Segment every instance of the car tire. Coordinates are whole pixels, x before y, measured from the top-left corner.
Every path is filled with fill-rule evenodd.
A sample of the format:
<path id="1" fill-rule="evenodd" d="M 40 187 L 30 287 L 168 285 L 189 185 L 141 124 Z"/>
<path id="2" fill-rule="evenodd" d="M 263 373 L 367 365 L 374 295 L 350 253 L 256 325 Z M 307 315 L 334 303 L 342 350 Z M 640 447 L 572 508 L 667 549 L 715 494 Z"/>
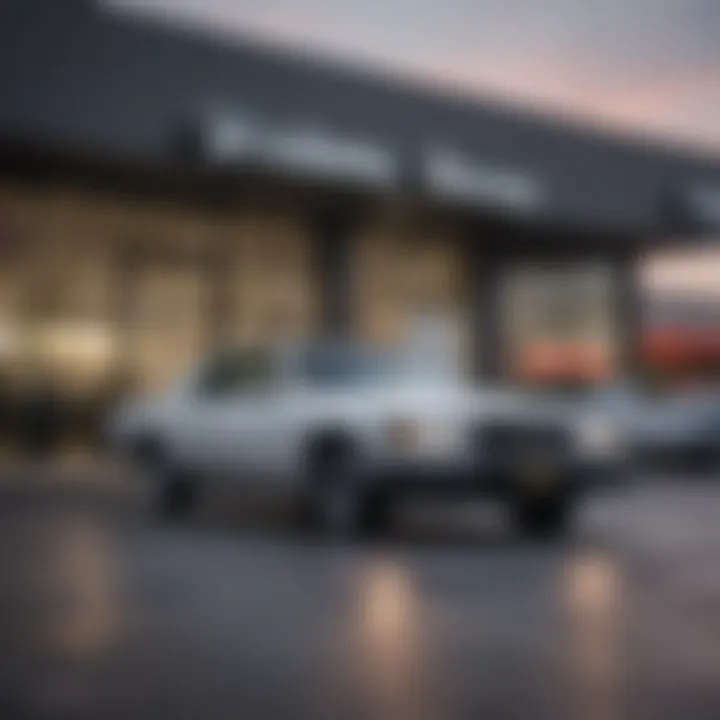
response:
<path id="1" fill-rule="evenodd" d="M 153 490 L 152 507 L 153 515 L 161 520 L 172 521 L 184 520 L 190 517 L 197 506 L 199 493 L 197 483 L 188 476 L 177 472 L 170 471 L 163 477 L 155 480 Z"/>
<path id="2" fill-rule="evenodd" d="M 300 504 L 300 515 L 303 525 L 321 533 L 325 537 L 340 540 L 350 540 L 378 534 L 385 530 L 389 522 L 391 511 L 390 497 L 378 488 L 368 488 L 363 482 L 354 450 L 349 443 L 334 440 L 316 444 L 312 449 L 306 462 L 306 484 Z"/>
<path id="3" fill-rule="evenodd" d="M 513 504 L 513 512 L 517 526 L 524 536 L 536 539 L 555 539 L 563 537 L 569 529 L 575 504 L 565 495 L 557 495 L 542 500 L 530 499 L 523 499 L 515 500 Z"/>
<path id="4" fill-rule="evenodd" d="M 197 506 L 199 491 L 198 484 L 189 474 L 181 472 L 173 467 L 160 443 L 150 438 L 141 438 L 133 448 L 133 460 L 150 491 L 150 511 L 154 517 L 163 520 L 180 520 L 189 517 Z"/>
<path id="5" fill-rule="evenodd" d="M 379 536 L 385 534 L 391 525 L 397 498 L 386 489 L 380 487 L 371 490 L 366 493 L 361 506 L 360 528 L 362 533 L 367 536 Z"/>

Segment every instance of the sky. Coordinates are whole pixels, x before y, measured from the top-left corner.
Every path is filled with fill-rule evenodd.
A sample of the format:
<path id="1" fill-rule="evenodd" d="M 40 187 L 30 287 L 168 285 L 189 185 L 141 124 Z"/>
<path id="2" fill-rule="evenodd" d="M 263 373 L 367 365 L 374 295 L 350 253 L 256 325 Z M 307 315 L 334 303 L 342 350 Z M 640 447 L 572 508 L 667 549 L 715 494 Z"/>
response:
<path id="1" fill-rule="evenodd" d="M 206 25 L 224 33 L 250 35 L 286 45 L 307 47 L 319 53 L 475 96 L 496 96 L 552 113 L 575 116 L 579 121 L 686 144 L 720 155 L 720 0 L 353 0 L 105 0 L 111 4 L 166 15 L 177 21 Z M 651 288 L 720 298 L 720 250 L 710 247 L 693 254 L 672 252 L 654 258 L 643 267 L 643 281 Z"/>
<path id="2" fill-rule="evenodd" d="M 720 150 L 720 0 L 353 0 L 110 0 L 112 4 L 161 13 L 228 31 L 255 35 L 286 44 L 308 46 L 318 52 L 405 75 L 464 92 L 496 95 L 565 114 L 579 115 L 582 119 Z"/>

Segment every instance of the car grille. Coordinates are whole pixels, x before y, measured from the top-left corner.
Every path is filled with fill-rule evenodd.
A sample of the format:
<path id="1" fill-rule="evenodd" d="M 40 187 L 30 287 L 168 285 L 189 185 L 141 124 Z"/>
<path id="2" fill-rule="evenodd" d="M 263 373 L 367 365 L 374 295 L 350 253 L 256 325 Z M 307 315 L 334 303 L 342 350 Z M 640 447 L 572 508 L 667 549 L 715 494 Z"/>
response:
<path id="1" fill-rule="evenodd" d="M 474 437 L 477 445 L 482 448 L 489 458 L 505 461 L 526 461 L 530 459 L 541 459 L 558 461 L 568 456 L 570 449 L 570 440 L 569 431 L 565 428 L 550 424 L 535 424 L 507 421 L 484 423 L 476 428 Z"/>

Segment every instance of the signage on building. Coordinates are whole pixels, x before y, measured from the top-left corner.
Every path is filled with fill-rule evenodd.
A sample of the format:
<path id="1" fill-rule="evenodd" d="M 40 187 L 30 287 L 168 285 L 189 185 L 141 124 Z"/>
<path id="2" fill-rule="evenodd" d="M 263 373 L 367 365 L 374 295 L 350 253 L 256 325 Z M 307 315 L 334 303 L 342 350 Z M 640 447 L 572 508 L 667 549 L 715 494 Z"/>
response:
<path id="1" fill-rule="evenodd" d="M 222 164 L 246 163 L 324 179 L 338 179 L 372 185 L 391 186 L 397 182 L 397 165 L 393 153 L 377 142 L 341 135 L 321 126 L 308 124 L 303 125 L 271 126 L 238 114 L 216 114 L 202 131 L 205 151 L 211 161 Z"/>
<path id="2" fill-rule="evenodd" d="M 397 187 L 406 179 L 400 153 L 376 140 L 345 135 L 318 124 L 298 123 L 268 124 L 241 113 L 222 112 L 211 114 L 202 127 L 202 139 L 205 155 L 212 162 L 225 165 L 241 163 L 329 180 L 348 181 L 378 187 Z M 545 188 L 538 178 L 526 171 L 481 161 L 446 148 L 431 147 L 420 152 L 417 174 L 420 186 L 428 193 L 453 202 L 484 207 L 497 207 L 523 213 L 534 211 L 545 202 Z"/>
<path id="3" fill-rule="evenodd" d="M 424 171 L 424 180 L 430 191 L 441 196 L 469 203 L 495 206 L 522 212 L 528 212 L 536 210 L 543 204 L 545 192 L 544 188 L 537 178 L 527 172 L 476 161 L 446 149 L 434 149 L 425 156 Z"/>

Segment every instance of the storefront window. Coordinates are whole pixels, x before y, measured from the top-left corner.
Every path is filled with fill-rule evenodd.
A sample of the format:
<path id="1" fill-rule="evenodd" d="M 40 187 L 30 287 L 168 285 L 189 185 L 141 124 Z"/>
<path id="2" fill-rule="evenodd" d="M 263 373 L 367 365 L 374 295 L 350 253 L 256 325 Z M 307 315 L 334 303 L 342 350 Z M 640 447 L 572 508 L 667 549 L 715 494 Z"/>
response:
<path id="1" fill-rule="evenodd" d="M 506 363 L 511 376 L 522 381 L 582 385 L 604 381 L 614 373 L 616 363 L 615 350 L 615 323 L 613 318 L 612 273 L 608 264 L 595 264 L 552 267 L 524 266 L 512 270 L 505 279 L 503 290 L 503 319 L 506 329 Z"/>
<path id="2" fill-rule="evenodd" d="M 402 350 L 430 368 L 443 368 L 456 373 L 464 373 L 466 364 L 468 328 L 467 305 L 463 281 L 465 271 L 461 246 L 441 231 L 432 232 L 419 227 L 378 223 L 359 238 L 356 248 L 357 260 L 355 265 L 359 337 L 364 341 Z"/>

